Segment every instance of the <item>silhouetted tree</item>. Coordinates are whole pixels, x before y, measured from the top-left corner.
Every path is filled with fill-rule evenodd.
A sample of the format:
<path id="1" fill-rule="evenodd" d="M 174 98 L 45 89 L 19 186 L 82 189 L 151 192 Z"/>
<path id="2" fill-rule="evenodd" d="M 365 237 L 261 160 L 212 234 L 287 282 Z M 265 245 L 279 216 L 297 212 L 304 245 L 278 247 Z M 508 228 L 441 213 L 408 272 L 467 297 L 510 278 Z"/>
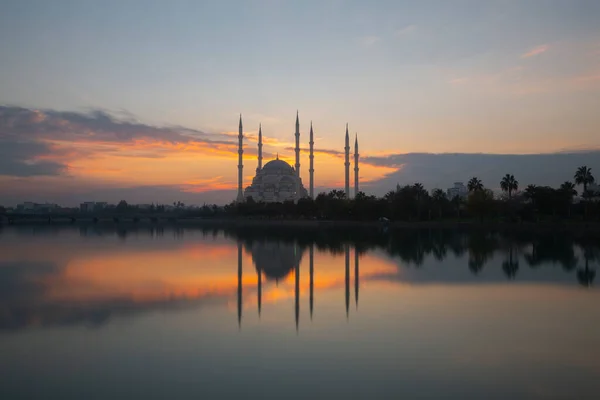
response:
<path id="1" fill-rule="evenodd" d="M 346 195 L 344 191 L 342 190 L 333 190 L 327 195 L 330 197 L 336 199 L 342 200 L 346 199 Z"/>
<path id="2" fill-rule="evenodd" d="M 567 181 L 562 184 L 561 183 L 560 189 L 559 189 L 567 202 L 567 213 L 570 218 L 573 199 L 577 194 L 577 192 L 575 188 L 575 184 L 569 181 Z"/>
<path id="3" fill-rule="evenodd" d="M 480 191 L 482 191 L 484 188 L 482 181 L 478 178 L 476 177 L 472 177 L 468 182 L 467 187 L 469 192 Z"/>
<path id="4" fill-rule="evenodd" d="M 417 219 L 421 219 L 421 211 L 429 197 L 428 191 L 426 191 L 421 183 L 416 183 L 411 186 L 412 192 L 411 193 L 414 197 L 416 205 L 416 209 Z"/>
<path id="5" fill-rule="evenodd" d="M 457 195 L 452 198 L 451 202 L 453 206 L 457 216 L 460 220 L 461 214 L 461 209 L 465 203 L 464 199 L 461 196 Z"/>
<path id="6" fill-rule="evenodd" d="M 467 207 L 470 213 L 478 217 L 482 221 L 485 215 L 491 213 L 494 202 L 493 192 L 487 188 L 483 190 L 476 190 L 469 194 L 467 202 Z"/>
<path id="7" fill-rule="evenodd" d="M 438 212 L 438 217 L 441 219 L 443 215 L 443 210 L 446 205 L 447 205 L 448 201 L 448 200 L 444 193 L 442 189 L 434 189 L 431 196 L 432 200 L 432 201 Z"/>
<path id="8" fill-rule="evenodd" d="M 567 181 L 562 184 L 561 183 L 560 190 L 561 190 L 566 194 L 570 196 L 571 201 L 573 197 L 577 195 L 577 192 L 575 188 L 575 184 L 569 181 Z"/>
<path id="9" fill-rule="evenodd" d="M 508 193 L 509 199 L 513 198 L 511 197 L 513 192 L 518 190 L 518 182 L 512 174 L 506 174 L 502 179 L 500 183 L 501 188 L 503 191 Z"/>
<path id="10" fill-rule="evenodd" d="M 595 179 L 591 173 L 591 169 L 586 166 L 580 166 L 577 170 L 574 176 L 575 183 L 583 186 L 583 194 L 584 196 L 587 192 L 588 185 L 594 183 Z"/>
<path id="11" fill-rule="evenodd" d="M 531 200 L 534 203 L 536 191 L 538 187 L 534 184 L 529 184 L 526 188 L 524 192 L 524 197 Z"/>

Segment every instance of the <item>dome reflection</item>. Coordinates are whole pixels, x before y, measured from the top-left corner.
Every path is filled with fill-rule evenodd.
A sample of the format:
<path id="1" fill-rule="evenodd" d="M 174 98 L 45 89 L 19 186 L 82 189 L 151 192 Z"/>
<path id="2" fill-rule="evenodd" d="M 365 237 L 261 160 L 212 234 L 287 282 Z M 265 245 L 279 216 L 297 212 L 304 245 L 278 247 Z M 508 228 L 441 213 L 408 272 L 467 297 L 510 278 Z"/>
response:
<path id="1" fill-rule="evenodd" d="M 295 267 L 300 264 L 303 255 L 304 249 L 295 244 L 280 242 L 255 242 L 246 249 L 251 252 L 253 262 L 257 271 L 265 276 L 267 280 L 273 280 L 278 281 L 288 276 Z"/>

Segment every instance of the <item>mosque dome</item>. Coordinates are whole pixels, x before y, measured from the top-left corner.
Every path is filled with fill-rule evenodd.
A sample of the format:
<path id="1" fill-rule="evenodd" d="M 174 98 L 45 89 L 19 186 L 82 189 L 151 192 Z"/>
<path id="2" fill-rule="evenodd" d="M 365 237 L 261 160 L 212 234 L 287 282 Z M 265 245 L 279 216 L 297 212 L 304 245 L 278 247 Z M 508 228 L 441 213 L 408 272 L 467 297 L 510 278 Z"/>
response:
<path id="1" fill-rule="evenodd" d="M 291 165 L 284 161 L 279 159 L 278 159 L 267 162 L 263 167 L 263 171 L 270 173 L 275 173 L 279 172 L 284 173 L 288 173 L 293 172 L 293 169 Z"/>

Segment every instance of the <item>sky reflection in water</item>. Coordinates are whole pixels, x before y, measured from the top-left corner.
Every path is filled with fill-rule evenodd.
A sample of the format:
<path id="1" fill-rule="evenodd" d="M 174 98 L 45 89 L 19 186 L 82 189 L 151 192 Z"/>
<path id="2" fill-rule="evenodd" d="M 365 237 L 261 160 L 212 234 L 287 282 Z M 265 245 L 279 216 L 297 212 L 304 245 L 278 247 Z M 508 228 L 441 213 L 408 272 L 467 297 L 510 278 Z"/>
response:
<path id="1" fill-rule="evenodd" d="M 351 398 L 597 398 L 600 394 L 600 331 L 599 292 L 593 285 L 600 254 L 594 238 L 559 235 L 502 235 L 485 232 L 412 231 L 383 234 L 323 234 L 314 235 L 183 229 L 55 229 L 30 227 L 0 230 L 0 244 L 0 398 L 178 398 L 260 396 L 264 398 L 304 398 L 317 395 Z"/>

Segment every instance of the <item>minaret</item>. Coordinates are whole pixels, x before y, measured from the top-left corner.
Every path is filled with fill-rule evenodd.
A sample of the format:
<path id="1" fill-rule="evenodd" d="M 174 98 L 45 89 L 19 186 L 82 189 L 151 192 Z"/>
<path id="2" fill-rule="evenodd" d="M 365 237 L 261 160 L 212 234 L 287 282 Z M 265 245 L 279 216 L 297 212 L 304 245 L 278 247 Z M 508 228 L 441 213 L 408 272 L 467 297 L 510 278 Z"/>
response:
<path id="1" fill-rule="evenodd" d="M 314 152 L 313 154 L 314 146 L 313 129 L 312 125 L 312 121 L 311 120 L 310 135 L 310 139 L 309 144 L 310 150 L 309 160 L 310 158 L 309 179 L 309 194 L 311 199 L 314 199 Z"/>
<path id="2" fill-rule="evenodd" d="M 242 117 L 240 113 L 239 128 L 239 133 L 238 137 L 239 141 L 238 155 L 239 153 L 238 172 L 238 187 L 237 202 L 244 202 L 243 190 L 243 186 L 242 188 L 243 182 L 243 134 Z"/>
<path id="3" fill-rule="evenodd" d="M 346 199 L 350 199 L 350 192 L 349 179 L 350 171 L 349 173 L 350 168 L 349 155 L 350 148 L 349 143 L 348 124 L 346 125 L 345 146 L 345 191 Z"/>
<path id="4" fill-rule="evenodd" d="M 241 330 L 242 308 L 242 242 L 238 240 L 237 247 L 238 245 L 238 285 L 237 296 L 238 296 L 237 300 L 238 322 L 238 326 Z"/>
<path id="5" fill-rule="evenodd" d="M 350 283 L 350 266 L 349 245 L 345 243 L 345 301 L 346 315 L 348 319 L 349 310 L 350 286 L 349 281 Z"/>
<path id="6" fill-rule="evenodd" d="M 297 113 L 295 129 L 295 138 L 296 142 L 295 151 L 296 160 L 295 165 L 296 174 L 299 178 L 300 176 L 300 147 L 299 143 L 300 137 L 300 132 L 298 110 Z"/>
<path id="7" fill-rule="evenodd" d="M 309 299 L 310 311 L 310 317 L 312 321 L 313 312 L 314 300 L 314 245 L 315 244 L 311 243 L 309 249 L 309 265 L 310 281 L 309 285 L 310 289 L 310 295 Z"/>
<path id="8" fill-rule="evenodd" d="M 258 173 L 262 168 L 262 146 L 263 148 L 262 139 L 262 133 L 261 124 L 259 124 L 258 143 L 258 164 L 256 172 Z"/>
<path id="9" fill-rule="evenodd" d="M 357 248 L 356 245 L 354 249 L 355 261 L 355 270 L 354 274 L 355 280 L 355 297 L 356 309 L 358 308 L 359 294 L 359 253 Z"/>
<path id="10" fill-rule="evenodd" d="M 358 146 L 357 133 L 355 137 L 354 162 L 354 194 L 355 199 L 359 191 L 359 157 Z"/>

